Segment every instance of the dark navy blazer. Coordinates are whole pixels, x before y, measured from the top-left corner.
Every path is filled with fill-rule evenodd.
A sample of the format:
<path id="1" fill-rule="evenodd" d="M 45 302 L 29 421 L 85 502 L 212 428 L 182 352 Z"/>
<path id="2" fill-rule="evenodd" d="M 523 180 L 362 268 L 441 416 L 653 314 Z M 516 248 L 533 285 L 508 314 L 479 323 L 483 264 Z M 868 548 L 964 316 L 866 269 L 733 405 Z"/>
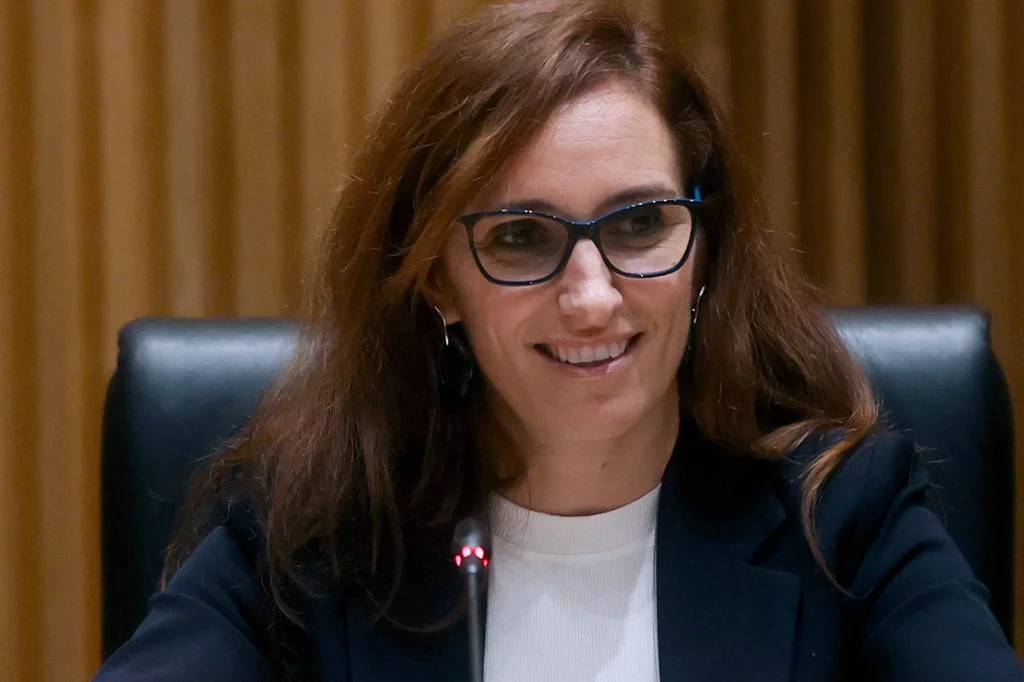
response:
<path id="1" fill-rule="evenodd" d="M 814 561 L 799 520 L 801 470 L 823 448 L 823 438 L 810 439 L 779 463 L 730 457 L 696 438 L 683 438 L 665 473 L 658 511 L 656 554 L 658 649 L 661 680 L 690 682 L 755 680 L 765 682 L 836 680 L 947 681 L 1024 681 L 1024 670 L 987 607 L 987 595 L 924 500 L 928 482 L 913 446 L 897 435 L 874 435 L 863 443 L 833 477 L 820 502 L 816 526 L 823 554 L 845 592 L 836 588 Z M 268 639 L 268 599 L 257 565 L 253 526 L 229 520 L 207 537 L 163 592 L 152 597 L 149 614 L 132 639 L 109 659 L 96 679 L 102 682 L 249 682 L 279 677 L 285 656 L 300 679 L 346 682 L 408 682 L 468 679 L 466 632 L 462 622 L 434 636 L 409 636 L 384 623 L 368 624 L 369 608 L 321 596 L 310 606 L 309 625 L 289 654 L 272 654 Z M 444 614 L 459 591 L 456 570 L 446 562 L 427 563 L 399 594 L 398 608 L 427 617 Z M 574 642 L 551 642 L 571 656 Z"/>

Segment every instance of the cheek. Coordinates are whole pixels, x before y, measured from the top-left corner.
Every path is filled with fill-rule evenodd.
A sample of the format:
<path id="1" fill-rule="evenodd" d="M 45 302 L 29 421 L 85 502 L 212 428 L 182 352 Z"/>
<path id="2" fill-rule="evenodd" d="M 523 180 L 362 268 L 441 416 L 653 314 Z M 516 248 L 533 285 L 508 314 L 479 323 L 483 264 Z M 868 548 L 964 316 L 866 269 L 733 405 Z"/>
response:
<path id="1" fill-rule="evenodd" d="M 478 354 L 493 356 L 504 352 L 517 342 L 523 318 L 527 316 L 527 312 L 520 302 L 508 300 L 498 292 L 472 292 L 471 299 L 466 301 L 464 325 Z"/>
<path id="2" fill-rule="evenodd" d="M 475 277 L 458 282 L 455 298 L 463 326 L 469 337 L 473 351 L 486 374 L 490 374 L 503 363 L 516 344 L 522 323 L 529 313 L 528 308 L 514 295 L 520 292 L 488 283 L 479 273 L 474 272 Z"/>
<path id="3" fill-rule="evenodd" d="M 655 329 L 658 329 L 672 337 L 685 334 L 690 322 L 692 294 L 692 276 L 688 269 L 665 277 L 642 282 L 639 284 L 651 285 L 638 292 L 633 304 L 648 316 Z"/>

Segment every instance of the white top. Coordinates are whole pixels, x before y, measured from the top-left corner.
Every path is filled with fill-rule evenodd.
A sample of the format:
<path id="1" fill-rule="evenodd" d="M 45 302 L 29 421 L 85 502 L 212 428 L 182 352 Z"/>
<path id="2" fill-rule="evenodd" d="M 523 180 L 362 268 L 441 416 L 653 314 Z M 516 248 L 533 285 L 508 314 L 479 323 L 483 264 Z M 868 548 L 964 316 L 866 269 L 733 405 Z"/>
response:
<path id="1" fill-rule="evenodd" d="M 554 682 L 642 682 L 659 680 L 654 559 L 656 510 L 660 486 L 634 502 L 613 511 L 590 516 L 564 517 L 530 511 L 494 494 L 489 510 L 493 548 L 489 572 L 484 671 L 485 682 L 549 681 Z"/>

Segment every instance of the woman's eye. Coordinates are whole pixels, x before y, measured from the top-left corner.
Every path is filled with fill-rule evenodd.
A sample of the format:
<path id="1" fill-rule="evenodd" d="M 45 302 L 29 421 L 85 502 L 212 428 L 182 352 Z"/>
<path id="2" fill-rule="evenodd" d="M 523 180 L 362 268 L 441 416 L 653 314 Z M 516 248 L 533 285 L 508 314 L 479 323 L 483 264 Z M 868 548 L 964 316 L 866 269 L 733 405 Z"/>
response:
<path id="1" fill-rule="evenodd" d="M 632 212 L 625 216 L 620 223 L 622 230 L 629 234 L 639 236 L 648 234 L 661 230 L 664 226 L 664 222 L 660 210 L 648 210 Z"/>
<path id="2" fill-rule="evenodd" d="M 516 247 L 521 248 L 535 246 L 550 241 L 548 231 L 535 220 L 513 220 L 505 223 L 493 229 L 491 244 L 507 247 Z"/>

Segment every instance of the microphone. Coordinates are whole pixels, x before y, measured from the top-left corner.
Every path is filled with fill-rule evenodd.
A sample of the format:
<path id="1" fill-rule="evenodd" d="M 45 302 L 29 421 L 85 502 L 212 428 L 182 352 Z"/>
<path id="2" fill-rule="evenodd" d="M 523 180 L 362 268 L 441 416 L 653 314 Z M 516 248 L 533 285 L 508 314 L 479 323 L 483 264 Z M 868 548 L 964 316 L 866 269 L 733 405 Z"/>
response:
<path id="1" fill-rule="evenodd" d="M 483 682 L 484 629 L 483 618 L 484 591 L 486 587 L 487 568 L 490 561 L 490 531 L 485 521 L 475 517 L 468 517 L 458 523 L 453 533 L 452 550 L 454 561 L 462 577 L 468 608 L 469 643 L 470 655 L 470 682 Z"/>

